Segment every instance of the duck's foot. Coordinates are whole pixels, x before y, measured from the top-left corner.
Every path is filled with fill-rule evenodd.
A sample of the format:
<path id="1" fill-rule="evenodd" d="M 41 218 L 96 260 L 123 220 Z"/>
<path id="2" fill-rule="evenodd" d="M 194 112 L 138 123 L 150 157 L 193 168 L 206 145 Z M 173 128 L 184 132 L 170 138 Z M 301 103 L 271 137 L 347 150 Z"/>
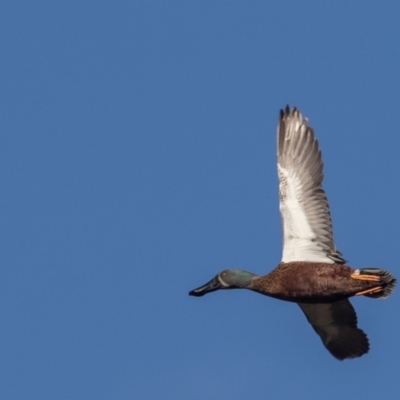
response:
<path id="1" fill-rule="evenodd" d="M 377 283 L 377 285 L 365 290 L 360 291 L 355 295 L 365 295 L 369 297 L 376 298 L 385 298 L 391 294 L 397 281 L 389 272 L 378 268 L 364 268 L 355 270 L 350 276 L 354 279 L 368 281 Z"/>
<path id="2" fill-rule="evenodd" d="M 355 294 L 356 296 L 365 295 L 369 295 L 381 292 L 383 291 L 383 288 L 379 286 L 377 287 L 376 287 L 365 290 L 358 292 Z"/>

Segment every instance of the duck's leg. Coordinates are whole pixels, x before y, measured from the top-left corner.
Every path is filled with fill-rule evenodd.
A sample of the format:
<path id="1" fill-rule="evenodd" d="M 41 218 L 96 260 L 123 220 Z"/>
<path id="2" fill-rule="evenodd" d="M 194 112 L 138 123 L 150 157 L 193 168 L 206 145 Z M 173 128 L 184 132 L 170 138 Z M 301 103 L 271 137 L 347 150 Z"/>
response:
<path id="1" fill-rule="evenodd" d="M 379 282 L 382 278 L 381 277 L 383 271 L 379 269 L 375 268 L 369 268 L 367 269 L 358 269 L 353 272 L 350 276 L 354 279 L 358 280 L 373 281 Z"/>
<path id="2" fill-rule="evenodd" d="M 356 296 L 372 294 L 378 293 L 383 291 L 383 288 L 380 286 L 376 287 L 373 288 L 369 289 L 368 289 L 358 292 L 355 294 Z"/>

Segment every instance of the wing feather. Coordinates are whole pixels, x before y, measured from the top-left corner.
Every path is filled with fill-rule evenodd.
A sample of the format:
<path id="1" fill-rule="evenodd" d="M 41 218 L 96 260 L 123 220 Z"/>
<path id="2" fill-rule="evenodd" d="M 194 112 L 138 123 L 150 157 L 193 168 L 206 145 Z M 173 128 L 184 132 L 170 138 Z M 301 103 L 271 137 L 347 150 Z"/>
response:
<path id="1" fill-rule="evenodd" d="M 362 330 L 357 327 L 357 317 L 354 309 L 348 299 L 344 299 L 331 303 L 298 303 L 312 327 L 320 337 L 324 345 L 334 357 L 340 360 L 351 358 L 359 357 L 368 352 L 369 348 L 368 338 Z"/>
<path id="2" fill-rule="evenodd" d="M 277 142 L 280 207 L 283 229 L 283 249 L 282 262 L 301 261 L 336 263 L 346 263 L 336 248 L 333 240 L 332 223 L 326 195 L 322 188 L 323 174 L 323 164 L 319 147 L 312 128 L 308 126 L 307 121 L 295 107 L 291 111 L 288 106 L 281 111 L 278 126 L 278 135 Z"/>

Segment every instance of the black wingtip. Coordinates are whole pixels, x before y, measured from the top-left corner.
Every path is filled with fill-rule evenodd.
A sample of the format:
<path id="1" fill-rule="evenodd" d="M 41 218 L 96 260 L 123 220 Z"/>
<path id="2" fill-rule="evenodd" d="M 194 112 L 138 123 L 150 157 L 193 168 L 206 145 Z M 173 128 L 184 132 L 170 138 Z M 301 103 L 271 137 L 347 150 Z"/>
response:
<path id="1" fill-rule="evenodd" d="M 282 120 L 291 115 L 301 114 L 297 107 L 293 106 L 292 108 L 288 103 L 284 108 L 280 109 L 279 117 L 281 121 Z"/>
<path id="2" fill-rule="evenodd" d="M 340 335 L 331 342 L 326 344 L 326 346 L 330 353 L 337 359 L 341 361 L 348 359 L 358 358 L 368 353 L 370 348 L 369 341 L 367 336 L 362 330 L 358 328 L 346 327 L 340 327 Z"/>
<path id="3" fill-rule="evenodd" d="M 287 115 L 288 115 L 292 112 L 295 112 L 297 110 L 294 106 L 292 110 L 290 106 L 289 105 L 288 103 L 284 108 L 280 110 L 280 117 L 282 118 Z"/>

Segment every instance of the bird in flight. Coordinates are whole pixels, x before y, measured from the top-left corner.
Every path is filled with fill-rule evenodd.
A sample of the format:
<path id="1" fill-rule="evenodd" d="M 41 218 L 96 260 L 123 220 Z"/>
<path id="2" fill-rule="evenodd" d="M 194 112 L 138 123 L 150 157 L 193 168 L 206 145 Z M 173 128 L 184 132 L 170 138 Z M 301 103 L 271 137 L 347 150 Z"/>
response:
<path id="1" fill-rule="evenodd" d="M 190 291 L 189 295 L 198 297 L 220 289 L 245 288 L 281 300 L 297 303 L 329 352 L 339 360 L 359 357 L 369 351 L 369 342 L 367 336 L 357 325 L 357 317 L 354 309 L 349 300 L 353 296 L 364 296 L 383 299 L 391 295 L 397 280 L 388 272 L 379 268 L 354 269 L 348 266 L 334 244 L 331 218 L 326 195 L 322 188 L 323 174 L 323 165 L 317 140 L 308 122 L 296 108 L 291 109 L 287 106 L 280 113 L 277 130 L 277 165 L 279 181 L 279 201 L 283 232 L 283 249 L 281 262 L 274 270 L 263 276 L 242 270 L 230 269 L 222 271 L 206 284 Z"/>

